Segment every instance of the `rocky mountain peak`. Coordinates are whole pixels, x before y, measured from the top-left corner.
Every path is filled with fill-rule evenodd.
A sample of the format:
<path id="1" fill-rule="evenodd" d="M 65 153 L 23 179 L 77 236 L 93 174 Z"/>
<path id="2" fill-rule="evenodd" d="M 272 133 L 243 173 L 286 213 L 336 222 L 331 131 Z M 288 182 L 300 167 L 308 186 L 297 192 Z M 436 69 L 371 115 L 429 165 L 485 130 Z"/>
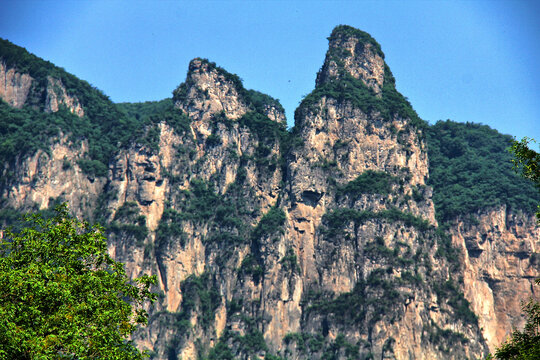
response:
<path id="1" fill-rule="evenodd" d="M 365 32 L 346 25 L 340 25 L 335 28 L 329 38 L 329 46 L 323 66 L 317 75 L 316 86 L 320 86 L 330 81 L 348 76 L 361 80 L 364 84 L 373 90 L 377 96 L 381 96 L 382 89 L 385 75 L 385 68 L 384 55 L 379 44 L 369 34 Z"/>
<path id="2" fill-rule="evenodd" d="M 222 112 L 230 119 L 237 119 L 243 115 L 249 110 L 242 94 L 245 90 L 239 77 L 228 72 L 214 63 L 202 58 L 195 58 L 190 63 L 186 81 L 179 86 L 173 93 L 173 100 L 176 107 L 181 109 L 189 116 L 195 119 L 203 120 L 207 120 L 214 114 Z"/>
<path id="3" fill-rule="evenodd" d="M 449 359 L 482 358 L 505 338 L 513 327 L 522 327 L 520 299 L 537 296 L 533 285 L 540 259 L 534 210 L 540 199 L 532 184 L 520 183 L 511 168 L 510 154 L 505 150 L 511 140 L 486 126 L 441 122 L 431 126 L 420 119 L 406 98 L 399 93 L 378 43 L 366 33 L 343 24 L 332 31 L 325 63 L 317 77 L 317 87 L 303 99 L 295 114 L 295 128 L 288 133 L 282 105 L 275 98 L 244 87 L 239 77 L 203 58 L 192 59 L 185 81 L 173 93 L 174 98 L 156 102 L 115 104 L 89 84 L 11 44 L 0 42 L 0 128 L 0 181 L 0 224 L 9 224 L 24 211 L 37 208 L 46 209 L 66 200 L 77 215 L 105 225 L 111 257 L 126 264 L 127 275 L 157 274 L 159 298 L 149 309 L 149 324 L 132 335 L 139 348 L 149 350 L 156 359 L 288 358 L 293 359 Z M 60 110 L 64 107 L 84 111 L 82 122 Z"/>

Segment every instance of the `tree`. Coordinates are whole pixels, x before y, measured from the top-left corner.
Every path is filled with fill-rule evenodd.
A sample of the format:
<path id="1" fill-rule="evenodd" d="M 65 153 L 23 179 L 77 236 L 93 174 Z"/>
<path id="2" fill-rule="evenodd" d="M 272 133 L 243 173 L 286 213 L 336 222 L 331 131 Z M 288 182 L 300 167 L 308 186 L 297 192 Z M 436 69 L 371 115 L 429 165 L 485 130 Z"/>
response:
<path id="1" fill-rule="evenodd" d="M 540 190 L 540 154 L 529 148 L 528 144 L 535 141 L 526 137 L 519 141 L 514 140 L 510 151 L 514 154 L 515 158 L 513 161 L 515 171 L 521 172 L 522 176 L 529 179 L 534 182 L 535 186 Z M 540 223 L 540 204 L 536 213 L 537 219 Z"/>
<path id="2" fill-rule="evenodd" d="M 523 305 L 523 310 L 526 314 L 527 320 L 523 331 L 516 330 L 512 333 L 511 337 L 496 350 L 495 355 L 496 359 L 512 359 L 535 360 L 540 359 L 540 303 L 531 298 L 527 303 Z M 521 172 L 522 176 L 533 181 L 540 191 L 540 154 L 529 148 L 528 145 L 531 139 L 525 137 L 520 141 L 514 141 L 511 150 L 515 157 L 513 161 L 515 170 Z M 540 206 L 536 214 L 538 220 L 540 223 Z M 540 279 L 536 279 L 536 284 L 540 286 Z"/>
<path id="3" fill-rule="evenodd" d="M 114 261 L 108 254 L 103 229 L 99 225 L 93 226 L 69 216 L 67 204 L 56 207 L 54 216 L 47 221 L 38 215 L 26 216 L 24 229 L 19 233 L 14 233 L 10 229 L 0 232 L 0 359 L 141 359 L 144 355 L 127 339 L 139 324 L 147 324 L 147 314 L 143 307 L 147 300 L 154 301 L 157 296 L 148 290 L 156 281 L 155 277 L 145 275 L 135 280 L 135 284 L 129 283 L 122 263 Z"/>

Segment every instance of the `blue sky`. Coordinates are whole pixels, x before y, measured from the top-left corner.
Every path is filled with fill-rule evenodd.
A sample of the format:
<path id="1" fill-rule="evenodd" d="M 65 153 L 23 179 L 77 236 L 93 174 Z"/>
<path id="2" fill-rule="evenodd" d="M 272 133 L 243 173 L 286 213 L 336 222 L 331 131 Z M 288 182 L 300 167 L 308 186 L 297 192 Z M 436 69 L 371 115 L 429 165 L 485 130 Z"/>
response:
<path id="1" fill-rule="evenodd" d="M 172 90 L 185 80 L 189 60 L 195 57 L 205 57 L 241 77 L 246 87 L 258 90 L 280 99 L 286 110 L 289 124 L 293 124 L 293 113 L 300 100 L 313 89 L 316 73 L 322 65 L 327 47 L 327 38 L 335 25 L 347 24 L 368 32 L 380 43 L 397 81 L 398 90 L 408 98 L 420 116 L 431 123 L 441 119 L 482 123 L 515 137 L 531 136 L 540 139 L 540 21 L 535 18 L 540 12 L 540 2 L 523 0 L 465 1 L 148 1 L 46 1 L 4 0 L 0 6 L 0 36 L 26 48 L 33 53 L 60 66 L 104 91 L 114 102 L 158 100 L 171 96 Z"/>

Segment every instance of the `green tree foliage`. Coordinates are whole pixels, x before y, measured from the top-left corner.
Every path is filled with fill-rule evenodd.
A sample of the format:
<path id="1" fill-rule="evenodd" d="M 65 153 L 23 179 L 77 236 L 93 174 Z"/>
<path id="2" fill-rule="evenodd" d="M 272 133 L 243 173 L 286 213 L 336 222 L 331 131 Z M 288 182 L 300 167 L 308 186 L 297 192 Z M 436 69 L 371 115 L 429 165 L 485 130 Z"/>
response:
<path id="1" fill-rule="evenodd" d="M 41 112 L 28 107 L 21 109 L 15 109 L 0 99 L 0 128 L 2 131 L 0 134 L 0 173 L 2 177 L 0 184 L 5 182 L 12 174 L 4 173 L 9 164 L 13 162 L 17 157 L 21 158 L 27 156 L 32 155 L 36 150 L 41 149 L 47 151 L 51 144 L 51 138 L 59 135 L 60 129 L 71 127 L 76 116 L 63 109 L 53 114 Z M 73 131 L 77 131 L 75 127 Z"/>
<path id="2" fill-rule="evenodd" d="M 19 233 L 4 229 L 0 244 L 0 359 L 140 359 L 144 357 L 127 338 L 135 329 L 136 325 L 147 323 L 147 314 L 143 307 L 146 300 L 155 300 L 156 296 L 148 290 L 156 278 L 145 275 L 135 280 L 136 286 L 129 283 L 122 263 L 114 261 L 108 254 L 103 229 L 78 220 L 69 216 L 66 204 L 57 207 L 55 216 L 46 221 L 39 215 L 26 216 L 26 227 Z"/>
<path id="3" fill-rule="evenodd" d="M 397 182 L 398 179 L 387 173 L 379 171 L 367 170 L 361 174 L 355 179 L 344 186 L 338 188 L 338 195 L 344 195 L 376 194 L 387 195 L 391 192 L 393 183 Z"/>
<path id="4" fill-rule="evenodd" d="M 514 155 L 515 159 L 513 159 L 514 169 L 521 173 L 522 176 L 534 182 L 535 186 L 540 190 L 540 154 L 529 148 L 528 144 L 533 140 L 526 137 L 519 142 L 514 140 L 512 144 L 511 151 Z M 539 222 L 540 222 L 540 205 L 538 205 L 538 209 L 536 215 Z"/>
<path id="5" fill-rule="evenodd" d="M 501 134 L 485 125 L 469 123 L 459 123 L 448 120 L 438 122 L 429 129 L 427 138 L 430 170 L 429 185 L 433 186 L 434 192 L 433 198 L 438 220 L 444 222 L 455 218 L 460 215 L 471 214 L 477 211 L 503 204 L 511 208 L 521 210 L 531 214 L 535 212 L 537 205 L 540 201 L 540 195 L 529 181 L 521 177 L 514 172 L 511 165 L 512 156 L 507 150 L 512 144 L 512 137 Z"/>

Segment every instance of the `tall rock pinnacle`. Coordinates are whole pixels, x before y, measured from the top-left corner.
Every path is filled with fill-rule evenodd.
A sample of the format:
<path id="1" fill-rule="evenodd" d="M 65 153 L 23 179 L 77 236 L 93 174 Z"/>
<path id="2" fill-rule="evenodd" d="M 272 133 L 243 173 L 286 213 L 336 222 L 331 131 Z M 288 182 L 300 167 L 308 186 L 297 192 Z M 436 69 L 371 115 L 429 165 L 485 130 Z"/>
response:
<path id="1" fill-rule="evenodd" d="M 229 73 L 215 64 L 205 59 L 197 58 L 190 61 L 188 74 L 185 83 L 181 84 L 173 93 L 173 98 L 176 107 L 181 108 L 188 116 L 198 119 L 206 119 L 210 117 L 214 114 L 223 111 L 228 118 L 237 119 L 247 112 L 248 108 L 241 93 L 245 92 L 239 78 L 235 75 Z"/>
<path id="2" fill-rule="evenodd" d="M 381 93 L 384 81 L 385 70 L 384 55 L 378 43 L 367 33 L 346 25 L 340 25 L 335 28 L 329 38 L 329 46 L 324 64 L 317 76 L 316 86 L 320 86 L 329 81 L 342 78 L 347 76 L 351 76 L 362 81 L 367 86 L 373 90 L 379 97 Z"/>

